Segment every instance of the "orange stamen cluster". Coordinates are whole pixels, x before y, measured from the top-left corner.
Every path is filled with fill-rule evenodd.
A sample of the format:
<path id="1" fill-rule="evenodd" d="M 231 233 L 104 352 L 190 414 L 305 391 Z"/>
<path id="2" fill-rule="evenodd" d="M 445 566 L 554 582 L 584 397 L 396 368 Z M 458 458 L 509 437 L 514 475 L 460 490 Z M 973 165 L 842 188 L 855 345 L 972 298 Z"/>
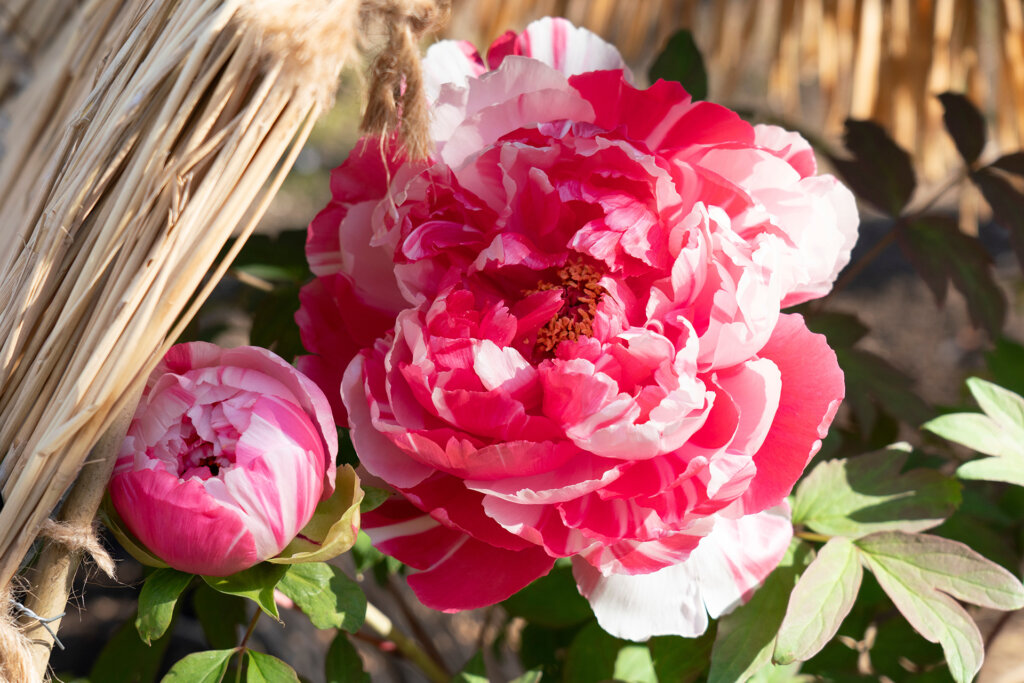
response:
<path id="1" fill-rule="evenodd" d="M 565 340 L 576 341 L 582 337 L 591 336 L 598 305 L 605 290 L 599 283 L 600 273 L 589 265 L 579 262 L 566 265 L 557 271 L 558 282 L 542 282 L 533 290 L 526 294 L 560 288 L 563 294 L 563 304 L 550 320 L 539 330 L 534 352 L 540 355 L 551 355 L 558 344 Z"/>

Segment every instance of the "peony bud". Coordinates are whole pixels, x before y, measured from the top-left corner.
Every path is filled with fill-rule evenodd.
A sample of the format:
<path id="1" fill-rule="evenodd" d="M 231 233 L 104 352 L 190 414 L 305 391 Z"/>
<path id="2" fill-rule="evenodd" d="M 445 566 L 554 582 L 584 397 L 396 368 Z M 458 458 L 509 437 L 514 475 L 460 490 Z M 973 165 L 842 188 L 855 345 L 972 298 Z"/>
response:
<path id="1" fill-rule="evenodd" d="M 174 346 L 150 376 L 117 460 L 109 489 L 111 501 L 124 526 L 154 556 L 177 570 L 218 577 L 244 570 L 281 552 L 311 519 L 318 504 L 335 492 L 337 435 L 328 401 L 318 387 L 272 352 L 252 346 L 225 350 L 209 343 L 195 342 Z"/>

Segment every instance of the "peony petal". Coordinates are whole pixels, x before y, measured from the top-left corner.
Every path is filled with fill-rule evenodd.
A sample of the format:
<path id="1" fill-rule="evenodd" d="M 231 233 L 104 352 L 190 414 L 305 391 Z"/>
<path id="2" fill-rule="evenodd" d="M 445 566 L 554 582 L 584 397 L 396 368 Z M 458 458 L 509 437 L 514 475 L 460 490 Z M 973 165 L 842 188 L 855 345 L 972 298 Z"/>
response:
<path id="1" fill-rule="evenodd" d="M 583 28 L 576 27 L 563 18 L 546 17 L 530 23 L 521 34 L 507 33 L 497 39 L 491 46 L 487 53 L 488 66 L 496 70 L 507 56 L 516 55 L 531 57 L 557 69 L 567 76 L 598 70 L 623 70 L 631 82 L 632 78 L 618 50 L 595 34 Z"/>
<path id="2" fill-rule="evenodd" d="M 463 88 L 468 80 L 479 76 L 487 70 L 475 47 L 467 41 L 444 40 L 435 43 L 429 47 L 422 61 L 424 91 L 429 101 L 436 101 L 443 84 L 449 83 Z"/>

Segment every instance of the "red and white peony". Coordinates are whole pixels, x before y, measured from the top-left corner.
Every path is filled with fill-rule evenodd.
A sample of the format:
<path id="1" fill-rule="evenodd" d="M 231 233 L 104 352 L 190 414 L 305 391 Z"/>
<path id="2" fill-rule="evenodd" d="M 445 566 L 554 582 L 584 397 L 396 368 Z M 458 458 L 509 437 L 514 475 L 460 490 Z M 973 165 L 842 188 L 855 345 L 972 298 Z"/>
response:
<path id="1" fill-rule="evenodd" d="M 310 353 L 299 365 L 335 400 L 341 396 L 362 467 L 403 495 L 363 518 L 377 547 L 419 570 L 408 581 L 425 605 L 448 611 L 484 606 L 504 599 L 549 570 L 557 557 L 572 557 L 577 582 L 606 631 L 637 640 L 657 634 L 695 635 L 751 592 L 779 562 L 791 538 L 786 497 L 826 432 L 844 393 L 842 373 L 824 339 L 781 308 L 824 295 L 847 260 L 856 237 L 857 215 L 852 194 L 831 176 L 817 175 L 812 150 L 800 136 L 774 127 L 750 125 L 722 106 L 693 101 L 677 83 L 659 82 L 645 90 L 635 88 L 617 51 L 594 35 L 553 18 L 497 40 L 483 61 L 467 43 L 441 42 L 423 60 L 433 109 L 435 152 L 427 162 L 406 162 L 388 141 L 364 140 L 332 177 L 333 202 L 310 225 L 306 254 L 317 279 L 303 291 L 299 323 Z"/>
<path id="2" fill-rule="evenodd" d="M 252 347 L 225 349 L 201 341 L 173 346 L 151 375 L 116 462 L 109 488 L 111 501 L 124 526 L 158 559 L 179 570 L 218 577 L 244 570 L 281 552 L 310 520 L 319 502 L 335 492 L 337 434 L 326 397 L 315 384 L 268 350 Z"/>

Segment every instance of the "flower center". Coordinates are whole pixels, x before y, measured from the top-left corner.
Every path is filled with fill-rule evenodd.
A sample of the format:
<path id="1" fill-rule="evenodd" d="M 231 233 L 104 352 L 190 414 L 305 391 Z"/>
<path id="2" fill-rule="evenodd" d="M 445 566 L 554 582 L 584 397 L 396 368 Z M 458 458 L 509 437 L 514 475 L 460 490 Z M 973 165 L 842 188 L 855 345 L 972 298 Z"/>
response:
<path id="1" fill-rule="evenodd" d="M 530 293 L 555 289 L 562 289 L 563 305 L 539 331 L 534 352 L 539 355 L 550 355 L 563 340 L 575 341 L 583 337 L 591 336 L 593 332 L 593 322 L 597 312 L 597 306 L 606 290 L 599 284 L 600 273 L 592 266 L 579 262 L 568 264 L 557 271 L 558 280 L 554 282 L 541 282 Z"/>

